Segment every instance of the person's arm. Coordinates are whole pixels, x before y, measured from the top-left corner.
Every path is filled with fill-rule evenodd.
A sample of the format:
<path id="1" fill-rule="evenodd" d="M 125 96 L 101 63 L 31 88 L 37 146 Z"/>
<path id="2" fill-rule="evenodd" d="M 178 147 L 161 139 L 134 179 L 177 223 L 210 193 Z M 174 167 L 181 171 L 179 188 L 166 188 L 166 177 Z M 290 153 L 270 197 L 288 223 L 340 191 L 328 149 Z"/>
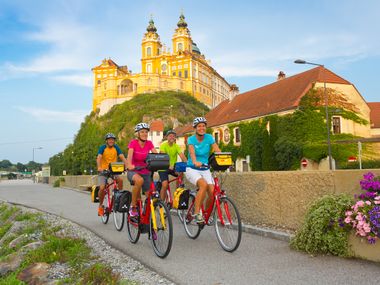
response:
<path id="1" fill-rule="evenodd" d="M 181 159 L 183 162 L 187 162 L 187 159 L 183 152 L 180 152 L 179 155 Z"/>
<path id="2" fill-rule="evenodd" d="M 121 153 L 119 156 L 120 159 L 124 162 L 125 168 L 126 169 L 128 169 L 128 162 L 124 155 L 124 154 Z"/>
<path id="3" fill-rule="evenodd" d="M 101 164 L 102 154 L 98 154 L 96 161 L 97 163 L 97 169 L 98 171 L 102 171 L 104 169 L 101 168 Z"/>
<path id="4" fill-rule="evenodd" d="M 196 158 L 194 145 L 188 145 L 189 149 L 189 153 L 191 158 L 194 165 L 194 166 L 199 167 L 203 166 L 202 165 L 202 163 L 197 161 Z"/>
<path id="5" fill-rule="evenodd" d="M 152 153 L 158 153 L 156 149 L 153 147 L 151 150 Z"/>
<path id="6" fill-rule="evenodd" d="M 221 151 L 219 147 L 215 142 L 213 145 L 212 143 L 212 148 L 213 152 L 221 152 Z"/>
<path id="7" fill-rule="evenodd" d="M 127 168 L 128 170 L 132 170 L 136 167 L 132 164 L 132 158 L 134 150 L 133 148 L 129 148 L 127 158 Z"/>

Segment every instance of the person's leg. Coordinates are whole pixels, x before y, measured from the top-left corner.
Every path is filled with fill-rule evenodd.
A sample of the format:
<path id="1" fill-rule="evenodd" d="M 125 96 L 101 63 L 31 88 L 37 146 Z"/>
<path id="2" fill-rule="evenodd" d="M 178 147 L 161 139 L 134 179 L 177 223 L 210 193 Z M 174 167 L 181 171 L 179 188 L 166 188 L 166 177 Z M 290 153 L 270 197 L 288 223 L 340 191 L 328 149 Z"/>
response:
<path id="1" fill-rule="evenodd" d="M 165 201 L 166 197 L 166 193 L 168 188 L 168 172 L 166 171 L 160 171 L 159 174 L 162 185 L 160 193 L 160 197 L 162 201 Z"/>
<path id="2" fill-rule="evenodd" d="M 134 174 L 132 179 L 134 183 L 133 187 L 132 188 L 132 196 L 131 207 L 136 207 L 137 205 L 137 200 L 141 195 L 141 189 L 144 183 L 144 179 L 138 174 Z"/>
<path id="3" fill-rule="evenodd" d="M 124 189 L 123 188 L 123 179 L 119 176 L 116 177 L 118 188 L 120 190 Z"/>
<path id="4" fill-rule="evenodd" d="M 200 211 L 201 206 L 203 203 L 207 190 L 208 186 L 207 181 L 203 178 L 199 178 L 196 184 L 199 190 L 198 191 L 195 201 L 194 214 L 198 214 Z"/>
<path id="5" fill-rule="evenodd" d="M 100 175 L 99 174 L 98 179 L 99 190 L 98 193 L 99 201 L 98 214 L 99 216 L 103 216 L 104 215 L 103 200 L 104 202 L 105 192 L 105 185 L 106 179 L 104 176 Z"/>
<path id="6" fill-rule="evenodd" d="M 214 194 L 214 184 L 208 184 L 207 187 L 207 198 L 205 204 L 205 209 L 208 209 L 212 204 L 214 197 L 213 198 Z"/>

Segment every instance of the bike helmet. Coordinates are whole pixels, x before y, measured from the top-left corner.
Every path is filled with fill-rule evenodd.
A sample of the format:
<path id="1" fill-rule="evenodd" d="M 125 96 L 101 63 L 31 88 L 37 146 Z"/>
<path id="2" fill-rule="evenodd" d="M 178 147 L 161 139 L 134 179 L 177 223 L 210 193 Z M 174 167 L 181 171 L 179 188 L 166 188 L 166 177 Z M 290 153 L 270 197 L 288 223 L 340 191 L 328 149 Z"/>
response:
<path id="1" fill-rule="evenodd" d="M 169 130 L 166 132 L 166 136 L 168 136 L 170 134 L 174 134 L 176 137 L 176 132 L 173 130 Z"/>
<path id="2" fill-rule="evenodd" d="M 135 127 L 135 132 L 137 132 L 143 129 L 145 129 L 149 131 L 150 129 L 150 128 L 149 124 L 141 122 L 142 123 L 138 123 Z"/>
<path id="3" fill-rule="evenodd" d="M 105 141 L 106 140 L 111 138 L 116 140 L 116 136 L 112 133 L 107 133 L 105 137 Z"/>
<path id="4" fill-rule="evenodd" d="M 203 123 L 207 125 L 207 121 L 206 118 L 202 117 L 196 117 L 193 121 L 193 128 L 195 128 L 199 123 Z"/>

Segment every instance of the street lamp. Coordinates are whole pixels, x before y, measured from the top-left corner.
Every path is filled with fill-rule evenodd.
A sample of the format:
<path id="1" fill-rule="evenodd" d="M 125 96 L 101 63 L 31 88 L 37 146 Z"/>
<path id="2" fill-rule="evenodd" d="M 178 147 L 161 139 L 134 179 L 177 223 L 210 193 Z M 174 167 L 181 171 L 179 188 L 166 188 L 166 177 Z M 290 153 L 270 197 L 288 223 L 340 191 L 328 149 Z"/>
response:
<path id="1" fill-rule="evenodd" d="M 41 147 L 35 147 L 37 148 L 33 148 L 33 153 L 32 160 L 34 163 L 34 151 L 38 149 L 39 150 L 43 148 Z"/>
<path id="2" fill-rule="evenodd" d="M 328 149 L 329 165 L 329 169 L 332 170 L 332 159 L 331 150 L 330 131 L 329 121 L 328 106 L 328 97 L 326 91 L 326 79 L 324 76 L 324 87 L 325 107 L 326 124 L 327 132 L 327 139 Z M 323 72 L 325 73 L 325 69 L 324 65 L 316 63 L 308 62 L 304 60 L 298 59 L 294 61 L 294 63 L 299 64 L 307 64 L 312 65 L 319 66 L 323 68 Z"/>

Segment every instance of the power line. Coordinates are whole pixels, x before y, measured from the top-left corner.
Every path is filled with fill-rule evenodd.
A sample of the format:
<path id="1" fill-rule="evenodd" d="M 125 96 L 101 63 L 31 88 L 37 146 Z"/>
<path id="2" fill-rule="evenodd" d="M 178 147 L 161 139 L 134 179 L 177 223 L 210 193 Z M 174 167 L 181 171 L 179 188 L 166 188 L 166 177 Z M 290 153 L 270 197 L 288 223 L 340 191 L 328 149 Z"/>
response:
<path id="1" fill-rule="evenodd" d="M 0 142 L 0 145 L 8 145 L 21 144 L 36 143 L 43 142 L 56 141 L 71 140 L 74 138 L 72 137 L 68 138 L 61 138 L 49 139 L 45 139 L 30 141 L 26 141 L 10 142 Z"/>

